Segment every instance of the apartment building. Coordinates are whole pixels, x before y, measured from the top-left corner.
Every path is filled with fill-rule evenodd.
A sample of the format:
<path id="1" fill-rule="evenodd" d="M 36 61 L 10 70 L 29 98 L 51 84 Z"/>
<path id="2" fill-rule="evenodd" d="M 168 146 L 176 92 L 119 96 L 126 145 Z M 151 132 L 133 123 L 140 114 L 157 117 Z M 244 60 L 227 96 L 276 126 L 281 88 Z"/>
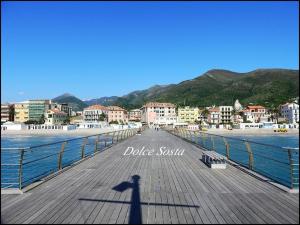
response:
<path id="1" fill-rule="evenodd" d="M 247 106 L 247 109 L 250 113 L 253 118 L 253 121 L 256 123 L 267 120 L 267 111 L 265 107 L 258 105 L 254 106 Z"/>
<path id="2" fill-rule="evenodd" d="M 199 108 L 195 107 L 191 107 L 187 106 L 186 107 L 182 107 L 178 108 L 178 116 L 179 122 L 186 122 L 192 124 L 190 123 L 194 123 L 199 120 Z"/>
<path id="3" fill-rule="evenodd" d="M 139 109 L 132 109 L 134 110 L 130 110 L 128 114 L 129 118 L 129 121 L 140 121 L 141 119 L 141 110 Z"/>
<path id="4" fill-rule="evenodd" d="M 295 103 L 287 103 L 283 105 L 281 105 L 280 110 L 282 117 L 284 117 L 288 122 L 292 124 L 299 123 L 299 105 Z"/>
<path id="5" fill-rule="evenodd" d="M 147 123 L 149 125 L 167 125 L 174 124 L 177 120 L 176 116 L 175 105 L 171 103 L 150 102 L 146 104 L 141 108 L 142 115 L 141 118 L 143 123 Z"/>
<path id="6" fill-rule="evenodd" d="M 14 121 L 17 122 L 25 122 L 29 120 L 29 101 L 25 101 L 17 103 L 13 104 L 15 105 L 15 110 Z"/>
<path id="7" fill-rule="evenodd" d="M 1 104 L 1 123 L 3 123 L 9 121 L 14 121 L 14 105 L 12 104 L 5 103 L 7 104 Z"/>
<path id="8" fill-rule="evenodd" d="M 48 110 L 50 109 L 51 101 L 52 100 L 29 100 L 28 102 L 29 120 L 40 121 L 44 116 L 47 111 Z"/>
<path id="9" fill-rule="evenodd" d="M 128 123 L 128 114 L 126 110 L 118 106 L 108 106 L 108 122 L 117 121 L 120 123 Z"/>
<path id="10" fill-rule="evenodd" d="M 88 107 L 83 110 L 83 120 L 86 122 L 98 122 L 102 120 L 103 119 L 101 115 L 104 114 L 105 114 L 106 118 L 103 120 L 106 121 L 108 120 L 109 109 L 107 107 L 97 104 L 99 105 L 93 105 Z"/>
<path id="11" fill-rule="evenodd" d="M 212 108 L 211 108 L 207 111 L 209 111 L 208 118 L 208 122 L 212 124 L 219 124 L 221 121 L 220 108 L 216 107 Z"/>
<path id="12" fill-rule="evenodd" d="M 56 108 L 48 110 L 47 111 L 45 114 L 45 124 L 50 125 L 59 125 L 64 124 L 68 116 L 68 114 Z"/>
<path id="13" fill-rule="evenodd" d="M 220 111 L 220 123 L 223 124 L 227 124 L 233 122 L 233 118 L 232 114 L 233 108 L 232 106 L 221 106 L 219 107 Z"/>
<path id="14" fill-rule="evenodd" d="M 70 107 L 68 103 L 52 103 L 51 102 L 50 109 L 54 109 L 56 108 L 63 112 L 67 113 L 68 116 L 72 116 L 72 107 Z"/>

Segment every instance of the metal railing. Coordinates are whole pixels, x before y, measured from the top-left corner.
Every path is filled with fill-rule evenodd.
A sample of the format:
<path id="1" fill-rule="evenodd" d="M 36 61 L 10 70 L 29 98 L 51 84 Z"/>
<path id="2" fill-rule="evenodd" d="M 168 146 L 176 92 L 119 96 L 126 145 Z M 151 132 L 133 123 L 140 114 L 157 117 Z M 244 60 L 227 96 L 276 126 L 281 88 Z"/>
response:
<path id="1" fill-rule="evenodd" d="M 119 130 L 100 134 L 65 140 L 52 143 L 38 145 L 29 147 L 19 148 L 1 148 L 1 189 L 16 188 L 21 189 L 50 175 L 62 170 L 64 168 L 104 150 L 110 146 L 136 134 L 138 130 L 144 130 L 144 128 L 140 129 L 135 128 L 133 129 Z"/>
<path id="2" fill-rule="evenodd" d="M 168 130 L 168 131 L 174 134 L 197 144 L 206 150 L 213 150 L 225 156 L 230 160 L 237 163 L 278 183 L 293 189 L 299 189 L 299 148 L 286 147 L 282 147 L 274 145 L 260 143 L 253 141 L 231 137 L 222 136 L 199 131 L 192 131 L 185 129 L 178 129 Z"/>

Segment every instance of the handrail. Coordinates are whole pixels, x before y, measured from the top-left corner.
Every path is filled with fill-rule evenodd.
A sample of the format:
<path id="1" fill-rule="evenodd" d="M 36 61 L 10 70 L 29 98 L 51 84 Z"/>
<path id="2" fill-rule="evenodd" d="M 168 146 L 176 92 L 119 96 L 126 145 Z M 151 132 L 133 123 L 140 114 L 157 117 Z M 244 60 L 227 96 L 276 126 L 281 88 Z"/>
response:
<path id="1" fill-rule="evenodd" d="M 246 139 L 242 139 L 234 137 L 226 136 L 219 135 L 217 134 L 212 134 L 212 133 L 197 131 L 200 133 L 204 133 L 210 135 L 216 136 L 223 137 L 234 140 L 244 141 L 248 141 L 246 142 L 262 145 L 276 148 L 280 148 L 284 149 L 285 147 L 280 146 L 276 145 L 268 144 L 254 141 Z M 293 149 L 298 149 L 299 151 L 299 148 L 295 148 Z"/>
<path id="2" fill-rule="evenodd" d="M 92 156 L 98 152 L 106 149 L 111 146 L 136 134 L 138 130 L 137 128 L 131 128 L 127 129 L 117 130 L 91 135 L 54 142 L 38 145 L 26 147 L 17 147 L 13 148 L 9 147 L 1 147 L 1 156 L 7 156 L 5 157 L 1 157 L 1 188 L 10 188 L 12 187 L 21 189 L 30 184 L 45 177 L 63 169 L 63 168 L 83 159 L 88 156 Z M 89 141 L 91 137 L 96 137 L 95 141 Z M 28 151 L 33 149 L 38 149 L 38 151 Z M 77 140 L 83 140 L 83 142 L 77 142 Z M 105 138 L 100 141 L 101 136 Z"/>
<path id="3" fill-rule="evenodd" d="M 205 132 L 197 131 L 193 131 L 194 138 L 192 138 L 192 132 L 186 129 L 177 128 L 172 130 L 166 130 L 169 132 L 180 137 L 197 144 L 206 150 L 211 150 L 216 151 L 226 156 L 228 160 L 233 161 L 243 166 L 245 166 L 249 169 L 262 174 L 271 179 L 292 189 L 299 189 L 299 147 L 284 147 L 262 143 L 245 139 L 236 138 L 225 136 L 212 134 Z M 277 173 L 278 168 L 280 168 L 281 172 Z"/>

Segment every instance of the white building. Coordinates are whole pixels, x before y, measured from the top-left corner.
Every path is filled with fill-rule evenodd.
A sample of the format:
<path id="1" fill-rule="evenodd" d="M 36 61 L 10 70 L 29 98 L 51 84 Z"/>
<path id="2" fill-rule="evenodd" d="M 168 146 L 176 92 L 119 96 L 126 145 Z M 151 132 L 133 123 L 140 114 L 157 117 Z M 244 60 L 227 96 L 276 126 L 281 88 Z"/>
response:
<path id="1" fill-rule="evenodd" d="M 50 125 L 59 125 L 64 124 L 68 116 L 68 114 L 59 110 L 58 108 L 54 108 L 54 109 L 47 110 L 47 112 L 45 114 L 45 124 Z"/>
<path id="2" fill-rule="evenodd" d="M 220 122 L 220 123 L 225 124 L 232 122 L 233 122 L 233 118 L 232 114 L 233 108 L 232 106 L 221 106 L 219 107 L 220 111 L 220 117 L 221 115 Z"/>
<path id="3" fill-rule="evenodd" d="M 25 124 L 24 123 L 16 122 L 6 121 L 8 122 L 5 122 L 2 126 L 1 124 L 1 129 L 2 131 L 9 130 L 25 130 L 27 128 Z"/>
<path id="4" fill-rule="evenodd" d="M 108 115 L 109 108 L 108 110 L 108 108 L 101 105 L 93 105 L 84 109 L 83 113 L 83 117 L 84 121 L 88 123 L 93 122 L 99 122 L 101 117 L 102 113 L 106 115 L 106 117 L 105 121 L 107 121 Z"/>
<path id="5" fill-rule="evenodd" d="M 219 124 L 221 120 L 220 109 L 221 108 L 215 107 L 213 108 L 211 108 L 209 109 L 208 122 L 212 124 Z"/>
<path id="6" fill-rule="evenodd" d="M 299 123 L 299 105 L 295 103 L 286 103 L 280 107 L 281 114 L 290 124 Z"/>

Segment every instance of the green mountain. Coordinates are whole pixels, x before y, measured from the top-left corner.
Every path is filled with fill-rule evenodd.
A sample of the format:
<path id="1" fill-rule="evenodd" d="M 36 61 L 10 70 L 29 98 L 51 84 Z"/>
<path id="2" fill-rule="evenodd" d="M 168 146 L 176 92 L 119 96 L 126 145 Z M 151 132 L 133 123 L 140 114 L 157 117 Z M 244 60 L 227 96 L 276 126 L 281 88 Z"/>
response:
<path id="1" fill-rule="evenodd" d="M 149 101 L 170 102 L 179 105 L 187 105 L 203 107 L 213 105 L 233 105 L 235 99 L 239 99 L 242 104 L 246 105 L 251 103 L 264 105 L 268 107 L 272 106 L 277 106 L 295 97 L 299 96 L 299 70 L 277 69 L 259 69 L 246 73 L 238 73 L 226 70 L 211 70 L 191 80 L 187 80 L 180 83 L 163 86 L 157 85 L 146 90 L 136 91 L 124 96 L 118 98 L 111 102 L 111 104 L 118 105 L 129 109 L 141 107 L 144 103 Z"/>
<path id="2" fill-rule="evenodd" d="M 66 93 L 64 94 L 52 99 L 53 102 L 60 103 L 67 103 L 72 107 L 74 111 L 82 111 L 83 109 L 84 108 L 88 106 L 86 103 L 74 96 L 68 93 Z"/>

